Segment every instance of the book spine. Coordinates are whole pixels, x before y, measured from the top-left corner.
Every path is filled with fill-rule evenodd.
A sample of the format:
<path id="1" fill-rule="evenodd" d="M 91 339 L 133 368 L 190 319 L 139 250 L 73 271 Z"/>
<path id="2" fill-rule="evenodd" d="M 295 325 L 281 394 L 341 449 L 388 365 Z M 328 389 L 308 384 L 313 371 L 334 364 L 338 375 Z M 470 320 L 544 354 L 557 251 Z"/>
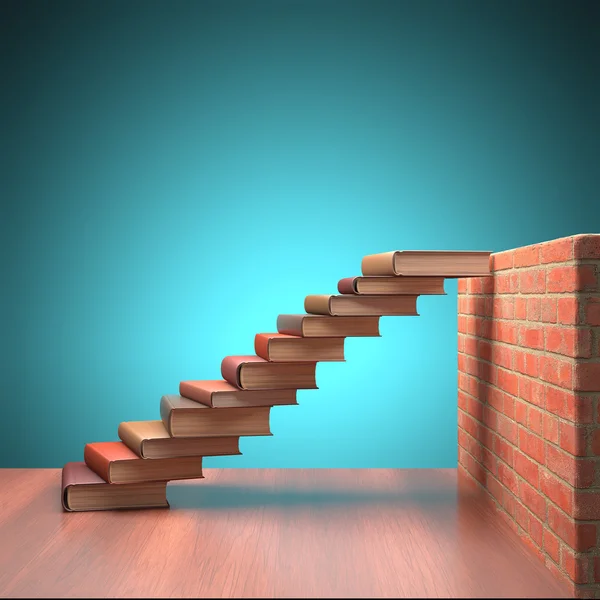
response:
<path id="1" fill-rule="evenodd" d="M 255 351 L 256 355 L 268 361 L 270 360 L 269 355 L 269 345 L 270 337 L 265 334 L 256 334 L 255 339 Z"/>
<path id="2" fill-rule="evenodd" d="M 180 396 L 190 399 L 206 406 L 213 407 L 213 395 L 212 391 L 194 386 L 190 382 L 184 381 L 179 384 L 179 392 Z"/>
<path id="3" fill-rule="evenodd" d="M 357 294 L 357 277 L 350 277 L 342 279 L 338 282 L 338 290 L 340 294 Z"/>
<path id="4" fill-rule="evenodd" d="M 161 419 L 165 428 L 171 437 L 173 437 L 171 422 L 172 406 L 169 400 L 166 396 L 162 396 L 160 403 L 160 411 Z"/>
<path id="5" fill-rule="evenodd" d="M 233 356 L 227 356 L 222 360 L 221 367 L 221 373 L 224 380 L 241 390 L 242 388 L 240 381 L 240 369 L 242 364 L 243 364 L 239 357 Z"/>
<path id="6" fill-rule="evenodd" d="M 119 424 L 117 434 L 121 441 L 131 450 L 140 457 L 143 457 L 142 446 L 143 440 L 139 438 L 131 428 L 127 422 L 123 422 Z"/>
<path id="7" fill-rule="evenodd" d="M 395 276 L 399 274 L 395 272 L 394 263 L 396 251 L 383 253 L 370 255 L 363 257 L 361 264 L 361 271 L 364 276 Z"/>
<path id="8" fill-rule="evenodd" d="M 68 506 L 67 497 L 67 488 L 71 483 L 69 480 L 68 471 L 63 467 L 62 471 L 61 484 L 61 500 L 62 506 L 65 511 L 72 512 L 72 509 Z"/>
<path id="9" fill-rule="evenodd" d="M 332 315 L 331 310 L 331 295 L 309 295 L 305 297 L 304 305 L 305 311 L 310 314 L 328 315 Z"/>
<path id="10" fill-rule="evenodd" d="M 279 315 L 277 319 L 277 330 L 279 333 L 303 337 L 303 325 L 304 315 Z"/>
<path id="11" fill-rule="evenodd" d="M 84 461 L 88 467 L 105 481 L 110 484 L 110 461 L 99 452 L 90 444 L 86 444 L 84 448 Z"/>

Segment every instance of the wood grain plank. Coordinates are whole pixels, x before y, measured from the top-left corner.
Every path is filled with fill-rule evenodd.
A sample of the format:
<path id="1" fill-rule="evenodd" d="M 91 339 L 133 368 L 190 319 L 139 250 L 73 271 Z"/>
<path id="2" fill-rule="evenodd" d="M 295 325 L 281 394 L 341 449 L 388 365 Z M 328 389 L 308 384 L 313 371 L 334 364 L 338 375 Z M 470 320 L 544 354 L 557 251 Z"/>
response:
<path id="1" fill-rule="evenodd" d="M 475 487 L 461 481 L 455 470 L 206 469 L 206 479 L 200 482 L 172 482 L 167 489 L 172 510 L 142 510 L 63 514 L 60 505 L 60 470 L 1 472 L 0 506 L 9 506 L 8 517 L 0 510 L 0 595 L 4 597 L 417 597 L 569 597 L 567 591 L 496 515 L 489 500 Z M 17 493 L 25 503 L 19 509 Z"/>

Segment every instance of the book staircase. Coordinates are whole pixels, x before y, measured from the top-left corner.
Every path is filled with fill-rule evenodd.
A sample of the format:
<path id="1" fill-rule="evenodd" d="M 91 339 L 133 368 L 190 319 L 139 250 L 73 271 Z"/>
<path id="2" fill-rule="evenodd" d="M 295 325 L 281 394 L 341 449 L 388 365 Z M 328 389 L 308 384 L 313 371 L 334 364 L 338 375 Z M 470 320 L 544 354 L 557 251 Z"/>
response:
<path id="1" fill-rule="evenodd" d="M 417 298 L 421 295 L 444 295 L 444 278 L 490 276 L 490 252 L 420 251 L 394 251 L 364 256 L 361 266 L 362 275 L 338 281 L 338 295 L 308 295 L 303 302 L 306 314 L 277 316 L 277 333 L 260 333 L 255 336 L 255 356 L 225 356 L 220 367 L 223 380 L 182 381 L 179 386 L 179 394 L 164 395 L 160 402 L 160 420 L 121 423 L 118 428 L 119 441 L 88 443 L 84 449 L 84 462 L 68 462 L 62 470 L 62 504 L 66 511 L 77 511 L 169 507 L 166 493 L 167 481 L 202 478 L 202 456 L 239 455 L 239 437 L 271 435 L 269 421 L 271 406 L 296 405 L 297 389 L 316 389 L 316 363 L 322 361 L 344 361 L 344 341 L 346 337 L 379 337 L 379 318 L 383 316 L 417 316 Z"/>

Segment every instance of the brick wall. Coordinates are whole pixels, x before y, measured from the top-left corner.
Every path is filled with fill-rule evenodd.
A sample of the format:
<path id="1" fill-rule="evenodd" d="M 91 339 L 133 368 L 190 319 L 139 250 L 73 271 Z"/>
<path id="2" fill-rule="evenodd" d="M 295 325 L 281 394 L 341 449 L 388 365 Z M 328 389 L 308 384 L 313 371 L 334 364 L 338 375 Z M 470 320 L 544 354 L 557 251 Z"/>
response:
<path id="1" fill-rule="evenodd" d="M 495 254 L 491 260 L 494 277 L 461 279 L 458 285 L 458 363 L 459 373 L 458 412 L 459 470 L 466 472 L 490 492 L 503 519 L 557 576 L 568 581 L 576 597 L 600 597 L 600 408 L 600 235 L 578 235 Z"/>

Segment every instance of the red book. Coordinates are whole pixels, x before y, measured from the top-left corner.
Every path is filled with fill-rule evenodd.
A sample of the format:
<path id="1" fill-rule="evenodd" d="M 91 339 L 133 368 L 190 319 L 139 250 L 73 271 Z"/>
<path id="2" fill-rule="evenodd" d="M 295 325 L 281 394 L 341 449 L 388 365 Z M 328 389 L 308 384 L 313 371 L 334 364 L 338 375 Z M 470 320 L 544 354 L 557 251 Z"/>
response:
<path id="1" fill-rule="evenodd" d="M 197 456 L 159 459 L 143 459 L 138 456 L 122 442 L 99 442 L 86 444 L 84 451 L 84 460 L 88 467 L 108 483 L 134 483 L 150 481 L 165 481 L 181 479 L 191 479 L 202 478 L 202 458 Z"/>

